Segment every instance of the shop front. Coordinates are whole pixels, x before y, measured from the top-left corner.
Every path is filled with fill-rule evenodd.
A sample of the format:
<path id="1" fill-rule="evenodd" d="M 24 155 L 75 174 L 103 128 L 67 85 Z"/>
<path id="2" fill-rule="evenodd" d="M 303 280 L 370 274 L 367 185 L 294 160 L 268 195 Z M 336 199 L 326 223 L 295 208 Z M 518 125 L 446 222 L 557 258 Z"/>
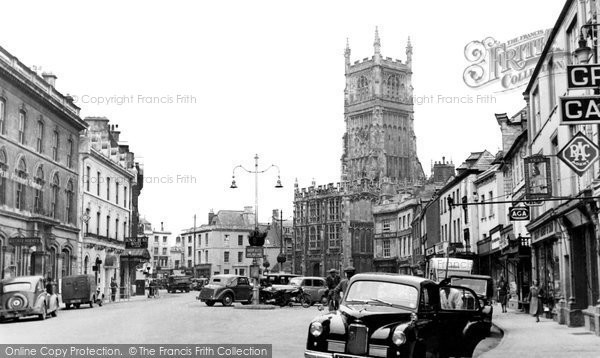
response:
<path id="1" fill-rule="evenodd" d="M 411 275 L 412 274 L 410 257 L 402 257 L 398 259 L 398 273 L 407 275 Z"/>
<path id="2" fill-rule="evenodd" d="M 516 238 L 513 230 L 513 226 L 510 225 L 501 231 L 500 248 L 500 259 L 505 269 L 504 276 L 509 286 L 509 308 L 516 309 L 522 309 L 526 308 L 528 304 L 527 300 L 529 293 L 529 288 L 531 285 L 530 275 L 531 271 L 531 256 L 530 237 L 522 237 L 520 233 Z"/>

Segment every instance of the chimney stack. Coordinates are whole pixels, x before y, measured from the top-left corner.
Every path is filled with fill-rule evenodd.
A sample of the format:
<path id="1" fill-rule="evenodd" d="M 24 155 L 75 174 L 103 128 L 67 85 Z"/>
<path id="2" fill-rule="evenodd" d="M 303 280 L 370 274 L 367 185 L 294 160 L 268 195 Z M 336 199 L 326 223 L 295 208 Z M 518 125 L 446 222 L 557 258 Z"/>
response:
<path id="1" fill-rule="evenodd" d="M 55 83 L 57 78 L 57 76 L 50 72 L 43 72 L 42 75 L 43 78 L 50 86 L 55 87 Z"/>
<path id="2" fill-rule="evenodd" d="M 212 225 L 212 219 L 213 219 L 215 215 L 213 209 L 210 209 L 210 210 L 208 214 L 208 225 Z"/>
<path id="3" fill-rule="evenodd" d="M 164 230 L 163 222 L 161 222 L 161 232 L 165 231 Z"/>

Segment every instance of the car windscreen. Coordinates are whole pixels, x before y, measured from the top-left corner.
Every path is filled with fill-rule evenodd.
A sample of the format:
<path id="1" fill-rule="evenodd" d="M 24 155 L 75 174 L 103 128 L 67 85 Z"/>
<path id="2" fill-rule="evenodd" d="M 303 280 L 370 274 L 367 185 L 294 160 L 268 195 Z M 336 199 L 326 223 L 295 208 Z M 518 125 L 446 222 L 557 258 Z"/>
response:
<path id="1" fill-rule="evenodd" d="M 451 280 L 451 286 L 461 286 L 469 288 L 474 291 L 478 295 L 483 296 L 487 296 L 487 280 L 481 279 L 468 278 L 453 277 Z"/>
<path id="2" fill-rule="evenodd" d="M 5 293 L 20 291 L 32 291 L 32 287 L 31 283 L 27 282 L 13 282 L 15 283 L 4 284 L 2 287 L 2 292 Z"/>
<path id="3" fill-rule="evenodd" d="M 399 283 L 379 281 L 355 281 L 349 288 L 346 296 L 344 300 L 347 303 L 357 302 L 373 304 L 384 304 L 396 306 L 400 306 L 412 309 L 416 308 L 418 303 L 418 290 L 414 287 Z"/>

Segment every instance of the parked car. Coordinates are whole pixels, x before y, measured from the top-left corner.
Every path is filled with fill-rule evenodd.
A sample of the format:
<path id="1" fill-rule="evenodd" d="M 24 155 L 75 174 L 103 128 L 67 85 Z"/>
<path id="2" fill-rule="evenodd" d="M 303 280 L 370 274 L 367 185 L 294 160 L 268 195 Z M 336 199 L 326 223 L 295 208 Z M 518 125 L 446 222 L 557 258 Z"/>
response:
<path id="1" fill-rule="evenodd" d="M 290 286 L 298 286 L 302 287 L 303 291 L 311 296 L 311 305 L 318 302 L 322 303 L 326 302 L 327 298 L 327 288 L 325 279 L 321 277 L 306 276 L 302 277 L 295 277 L 290 279 Z"/>
<path id="2" fill-rule="evenodd" d="M 212 306 L 217 302 L 221 302 L 225 306 L 229 306 L 234 302 L 238 301 L 244 304 L 248 304 L 252 302 L 252 287 L 250 284 L 248 277 L 236 275 L 214 275 L 209 284 L 203 287 L 200 292 L 198 298 L 208 306 Z"/>
<path id="3" fill-rule="evenodd" d="M 442 285 L 420 277 L 403 275 L 379 273 L 353 275 L 338 311 L 316 317 L 309 325 L 305 357 L 382 357 L 471 356 L 473 350 L 480 340 L 486 336 L 482 321 L 486 308 L 481 307 L 474 291 L 466 287 Z"/>
<path id="4" fill-rule="evenodd" d="M 23 276 L 19 277 L 10 278 L 0 281 L 0 321 L 7 319 L 17 319 L 21 317 L 36 315 L 42 320 L 46 319 L 47 315 L 50 314 L 56 318 L 59 307 L 59 299 L 52 285 L 48 285 L 48 288 L 52 288 L 51 292 L 47 292 L 43 276 Z"/>
<path id="5" fill-rule="evenodd" d="M 65 304 L 65 308 L 69 309 L 72 305 L 79 309 L 81 304 L 89 304 L 92 309 L 97 301 L 101 306 L 101 297 L 96 297 L 97 293 L 97 286 L 95 276 L 83 274 L 79 275 L 67 276 L 62 278 L 61 289 L 62 300 Z"/>
<path id="6" fill-rule="evenodd" d="M 476 294 L 480 301 L 480 305 L 489 308 L 485 311 L 490 313 L 483 318 L 488 334 L 491 331 L 493 311 L 492 300 L 494 293 L 494 282 L 492 277 L 484 275 L 458 274 L 452 274 L 447 279 L 442 281 L 441 284 L 449 284 L 455 286 L 463 286 L 472 289 Z"/>
<path id="7" fill-rule="evenodd" d="M 192 279 L 190 276 L 172 275 L 168 277 L 166 288 L 169 293 L 174 293 L 177 291 L 185 292 L 189 292 L 192 288 Z"/>
<path id="8" fill-rule="evenodd" d="M 279 272 L 281 273 L 269 273 L 263 276 L 260 281 L 262 286 L 276 286 L 274 287 L 280 286 L 289 285 L 291 279 L 295 277 L 299 277 L 299 275 L 289 273 L 285 273 Z"/>

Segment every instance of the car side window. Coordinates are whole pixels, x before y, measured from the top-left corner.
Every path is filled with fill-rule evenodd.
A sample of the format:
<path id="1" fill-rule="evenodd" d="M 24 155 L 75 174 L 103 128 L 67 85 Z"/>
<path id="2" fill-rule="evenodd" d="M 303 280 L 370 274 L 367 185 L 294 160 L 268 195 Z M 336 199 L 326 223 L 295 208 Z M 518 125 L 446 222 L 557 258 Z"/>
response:
<path id="1" fill-rule="evenodd" d="M 315 286 L 323 288 L 321 287 L 325 287 L 325 282 L 322 280 L 316 280 L 315 282 Z"/>
<path id="2" fill-rule="evenodd" d="M 247 278 L 243 277 L 238 279 L 238 284 L 241 285 L 249 285 Z"/>
<path id="3" fill-rule="evenodd" d="M 469 290 L 464 288 L 456 287 L 441 287 L 439 293 L 440 291 L 440 298 L 441 308 L 444 310 L 452 310 L 473 311 L 479 309 L 477 297 Z"/>
<path id="4" fill-rule="evenodd" d="M 434 310 L 434 306 L 430 296 L 430 293 L 428 288 L 423 288 L 421 292 L 421 296 L 419 306 L 420 304 L 420 311 L 429 312 L 427 311 L 432 311 Z"/>
<path id="5" fill-rule="evenodd" d="M 306 279 L 307 280 L 303 280 L 302 285 L 303 286 L 309 287 L 313 286 L 313 284 L 312 280 Z"/>

